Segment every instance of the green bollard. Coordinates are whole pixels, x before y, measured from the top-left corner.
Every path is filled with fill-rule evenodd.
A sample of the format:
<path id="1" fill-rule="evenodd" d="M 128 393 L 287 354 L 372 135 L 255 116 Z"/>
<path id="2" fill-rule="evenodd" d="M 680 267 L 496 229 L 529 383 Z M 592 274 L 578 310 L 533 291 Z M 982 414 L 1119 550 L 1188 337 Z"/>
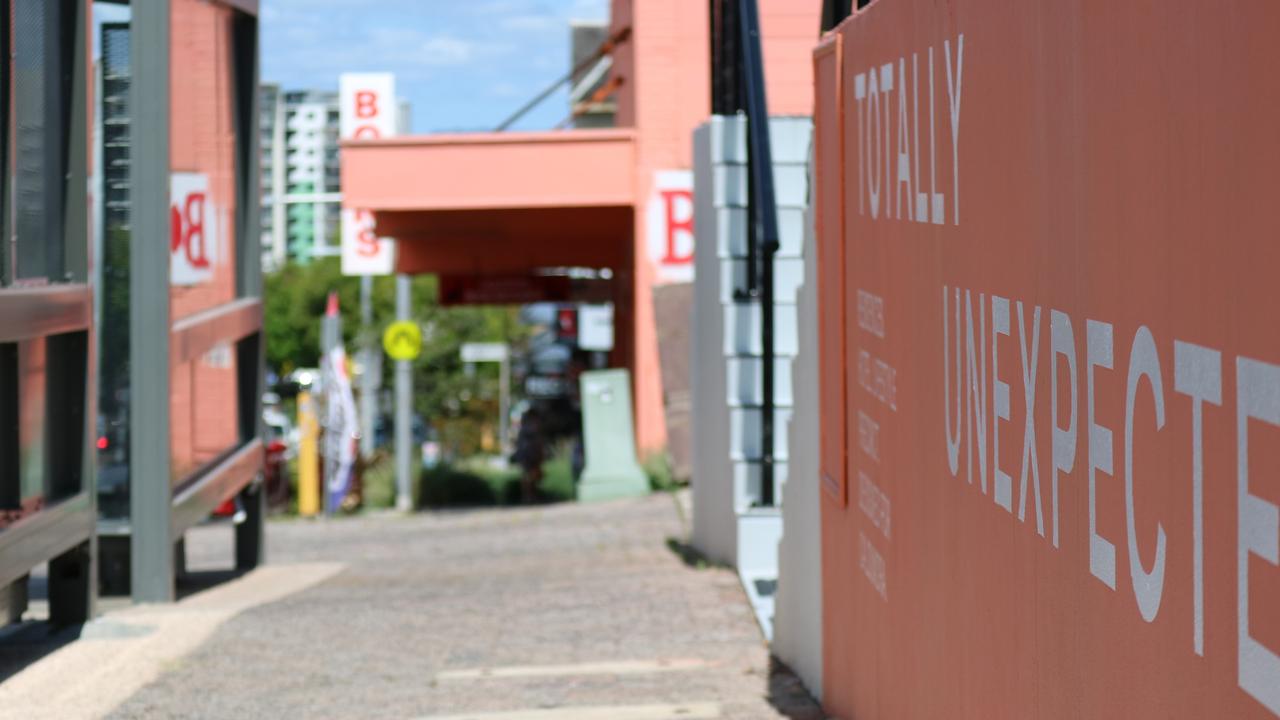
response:
<path id="1" fill-rule="evenodd" d="M 647 495 L 650 491 L 648 479 L 638 464 L 635 447 L 629 373 L 625 368 L 583 372 L 580 378 L 583 418 L 585 466 L 577 487 L 577 498 L 581 503 Z"/>

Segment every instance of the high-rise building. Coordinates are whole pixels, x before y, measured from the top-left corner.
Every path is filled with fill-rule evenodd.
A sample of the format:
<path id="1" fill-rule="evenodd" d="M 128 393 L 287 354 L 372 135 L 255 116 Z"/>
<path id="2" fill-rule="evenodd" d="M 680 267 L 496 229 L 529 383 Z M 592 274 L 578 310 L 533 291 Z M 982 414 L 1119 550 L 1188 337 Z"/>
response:
<path id="1" fill-rule="evenodd" d="M 305 90 L 284 90 L 277 84 L 264 84 L 260 87 L 261 121 L 261 172 L 263 265 L 268 270 L 280 269 L 288 260 L 306 262 L 314 258 L 339 255 L 341 196 L 339 150 L 339 95 L 333 91 Z M 411 119 L 408 101 L 400 100 L 398 104 L 398 124 L 406 130 Z"/>
<path id="2" fill-rule="evenodd" d="M 261 199 L 260 207 L 261 213 L 260 221 L 262 260 L 264 269 L 271 270 L 277 268 L 274 239 L 275 227 L 284 227 L 283 214 L 277 219 L 276 206 L 277 188 L 283 187 L 283 178 L 277 178 L 275 155 L 275 147 L 283 144 L 283 107 L 280 96 L 280 86 L 275 84 L 263 84 L 259 86 L 260 109 L 260 183 L 259 188 Z M 284 206 L 280 203 L 281 214 Z"/>
<path id="3" fill-rule="evenodd" d="M 268 269 L 280 268 L 288 260 L 308 261 L 313 258 L 336 254 L 340 204 L 338 149 L 338 103 L 335 91 L 283 90 L 277 85 L 265 85 L 261 88 L 262 126 L 263 262 Z"/>

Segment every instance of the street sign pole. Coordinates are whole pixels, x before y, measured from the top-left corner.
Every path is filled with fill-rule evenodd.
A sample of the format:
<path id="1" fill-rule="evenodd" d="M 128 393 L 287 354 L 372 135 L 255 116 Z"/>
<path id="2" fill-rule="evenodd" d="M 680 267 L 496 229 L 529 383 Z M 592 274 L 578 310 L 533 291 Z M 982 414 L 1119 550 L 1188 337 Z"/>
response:
<path id="1" fill-rule="evenodd" d="M 401 511 L 410 511 L 412 506 L 410 480 L 411 466 L 411 413 L 412 389 L 411 362 L 407 360 L 397 360 L 395 368 L 395 422 L 397 509 Z M 409 275 L 400 274 L 396 275 L 396 315 L 398 320 L 405 321 L 410 320 L 411 312 L 410 281 Z"/>
<path id="2" fill-rule="evenodd" d="M 500 368 L 500 398 L 499 447 L 501 456 L 506 457 L 510 449 L 509 439 L 510 389 L 510 362 L 509 353 L 504 353 Z"/>
<path id="3" fill-rule="evenodd" d="M 381 358 L 374 346 L 372 323 L 372 276 L 364 275 L 361 279 L 361 318 L 362 336 L 361 421 L 361 434 L 360 449 L 363 456 L 367 458 L 374 452 L 374 433 L 377 414 L 377 377 L 380 373 L 374 371 L 375 364 L 380 364 Z"/>

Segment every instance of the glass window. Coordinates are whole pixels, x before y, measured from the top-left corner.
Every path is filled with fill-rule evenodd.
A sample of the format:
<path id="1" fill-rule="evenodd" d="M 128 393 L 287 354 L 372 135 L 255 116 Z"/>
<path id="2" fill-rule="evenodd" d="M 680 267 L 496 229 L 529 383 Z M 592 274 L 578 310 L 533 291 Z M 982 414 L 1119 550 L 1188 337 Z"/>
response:
<path id="1" fill-rule="evenodd" d="M 63 202 L 67 171 L 67 155 L 74 28 L 78 4 L 72 0 L 56 0 L 51 2 L 17 2 L 12 5 L 13 39 L 13 118 L 15 123 L 13 175 L 15 203 L 12 222 L 15 241 L 13 279 L 19 283 L 64 281 L 65 255 L 63 224 Z"/>
<path id="2" fill-rule="evenodd" d="M 97 233 L 100 248 L 97 266 L 99 391 L 96 445 L 100 515 L 109 518 L 123 518 L 129 515 L 130 353 L 130 284 L 131 204 L 130 145 L 131 139 L 130 102 L 131 81 L 129 7 L 100 1 L 94 5 L 95 62 L 99 74 L 95 113 L 95 130 L 101 161 L 95 168 L 95 198 L 99 205 Z"/>

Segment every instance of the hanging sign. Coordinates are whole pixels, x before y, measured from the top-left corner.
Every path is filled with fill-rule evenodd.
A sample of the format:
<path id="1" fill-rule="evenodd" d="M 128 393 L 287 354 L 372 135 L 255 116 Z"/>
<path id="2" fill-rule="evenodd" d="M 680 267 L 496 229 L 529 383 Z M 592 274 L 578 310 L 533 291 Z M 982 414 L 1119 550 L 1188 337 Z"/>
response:
<path id="1" fill-rule="evenodd" d="M 397 120 L 394 74 L 386 73 L 345 73 L 340 76 L 340 135 L 343 140 L 368 140 L 396 136 Z M 394 271 L 395 249 L 393 239 L 377 237 L 373 214 L 365 209 L 344 208 L 342 212 L 341 263 L 343 275 L 388 275 Z"/>

